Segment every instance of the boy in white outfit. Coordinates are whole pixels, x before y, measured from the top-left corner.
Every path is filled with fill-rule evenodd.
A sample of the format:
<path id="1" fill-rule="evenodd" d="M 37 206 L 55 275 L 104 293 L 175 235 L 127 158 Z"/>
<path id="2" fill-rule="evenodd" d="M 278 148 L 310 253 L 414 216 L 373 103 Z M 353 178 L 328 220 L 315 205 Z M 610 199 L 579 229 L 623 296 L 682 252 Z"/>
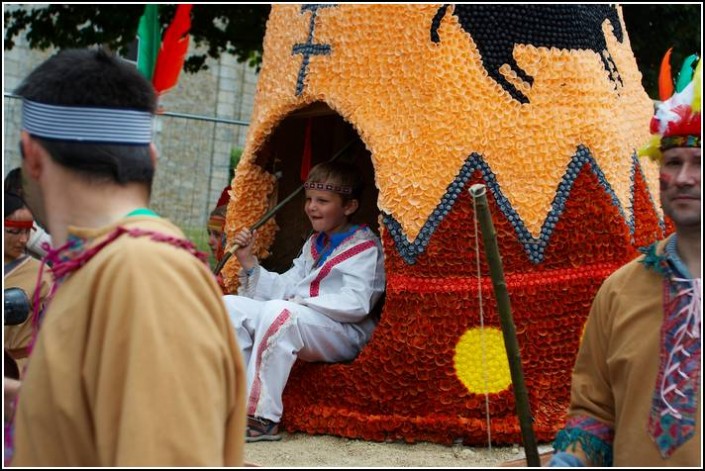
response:
<path id="1" fill-rule="evenodd" d="M 304 245 L 301 254 L 293 261 L 293 267 L 283 274 L 268 271 L 260 266 L 252 253 L 252 245 L 255 235 L 247 229 L 241 230 L 232 241 L 241 247 L 234 253 L 242 266 L 240 296 L 225 295 L 225 303 L 237 333 L 238 343 L 243 351 L 247 372 L 248 392 L 246 441 L 279 440 L 279 423 L 283 412 L 282 395 L 291 370 L 297 358 L 307 361 L 339 362 L 354 359 L 369 339 L 376 324 L 370 313 L 385 289 L 384 260 L 380 241 L 368 227 L 351 224 L 350 217 L 358 210 L 362 185 L 361 180 L 354 166 L 335 161 L 316 165 L 311 171 L 305 184 L 306 197 L 305 210 L 314 232 Z"/>

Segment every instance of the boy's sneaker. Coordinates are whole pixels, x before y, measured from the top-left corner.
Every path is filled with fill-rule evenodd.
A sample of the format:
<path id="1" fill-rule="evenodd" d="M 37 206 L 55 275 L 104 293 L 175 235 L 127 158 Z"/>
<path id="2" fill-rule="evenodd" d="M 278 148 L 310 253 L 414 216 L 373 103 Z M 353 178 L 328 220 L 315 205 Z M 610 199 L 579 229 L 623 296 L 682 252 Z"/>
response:
<path id="1" fill-rule="evenodd" d="M 281 440 L 281 436 L 279 433 L 279 423 L 263 418 L 248 416 L 245 441 L 249 443 L 251 442 L 266 441 L 276 441 Z"/>

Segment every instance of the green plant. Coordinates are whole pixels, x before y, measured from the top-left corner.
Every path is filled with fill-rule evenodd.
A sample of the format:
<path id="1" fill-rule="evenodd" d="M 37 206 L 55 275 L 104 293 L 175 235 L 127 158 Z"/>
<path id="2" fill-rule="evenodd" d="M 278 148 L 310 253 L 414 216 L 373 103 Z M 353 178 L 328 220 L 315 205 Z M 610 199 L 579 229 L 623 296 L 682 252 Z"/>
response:
<path id="1" fill-rule="evenodd" d="M 208 244 L 209 236 L 205 227 L 191 226 L 183 226 L 185 227 L 180 227 L 188 239 L 194 243 L 199 251 L 206 253 L 208 256 L 209 265 L 213 268 L 216 264 L 215 260 Z"/>
<path id="2" fill-rule="evenodd" d="M 229 171 L 230 181 L 234 176 L 235 170 L 239 162 L 243 152 L 243 148 L 236 147 L 231 150 L 230 159 Z"/>

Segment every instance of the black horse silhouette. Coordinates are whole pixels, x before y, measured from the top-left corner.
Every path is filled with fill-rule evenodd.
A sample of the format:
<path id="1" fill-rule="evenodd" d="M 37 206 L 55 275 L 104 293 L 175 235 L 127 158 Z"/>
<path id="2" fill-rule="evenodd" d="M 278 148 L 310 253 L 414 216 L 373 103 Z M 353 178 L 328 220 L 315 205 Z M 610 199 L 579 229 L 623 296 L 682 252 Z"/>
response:
<path id="1" fill-rule="evenodd" d="M 624 36 L 616 6 L 609 5 L 486 5 L 463 4 L 455 5 L 453 14 L 457 16 L 462 27 L 473 39 L 479 51 L 483 66 L 494 80 L 515 99 L 522 103 L 529 103 L 528 98 L 514 86 L 500 73 L 499 68 L 506 63 L 523 81 L 533 84 L 533 78 L 518 66 L 513 56 L 514 44 L 527 44 L 539 47 L 566 49 L 591 50 L 599 55 L 610 80 L 614 83 L 617 90 L 617 83 L 622 84 L 617 68 L 608 50 L 602 27 L 605 20 L 610 21 L 616 38 L 623 44 Z M 430 32 L 431 40 L 436 43 L 440 42 L 438 30 L 447 10 L 450 5 L 446 4 L 440 7 L 433 19 Z"/>

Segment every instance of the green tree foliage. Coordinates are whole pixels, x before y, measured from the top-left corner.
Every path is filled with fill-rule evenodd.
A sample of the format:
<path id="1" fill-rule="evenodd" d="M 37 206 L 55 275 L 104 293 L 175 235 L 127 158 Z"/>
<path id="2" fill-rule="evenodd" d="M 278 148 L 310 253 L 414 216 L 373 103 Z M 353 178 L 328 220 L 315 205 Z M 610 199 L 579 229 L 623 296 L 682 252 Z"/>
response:
<path id="1" fill-rule="evenodd" d="M 134 40 L 139 20 L 145 5 L 70 4 L 55 4 L 46 6 L 35 6 L 31 9 L 5 7 L 5 49 L 13 49 L 15 37 L 26 30 L 30 47 L 38 49 L 80 47 L 104 44 L 124 55 Z M 672 65 L 675 74 L 686 56 L 701 50 L 700 20 L 702 12 L 702 4 L 622 4 L 626 27 L 643 79 L 643 85 L 652 98 L 658 98 L 657 79 L 661 59 L 668 48 L 673 47 Z M 271 6 L 259 4 L 195 4 L 192 13 L 192 38 L 196 45 L 205 45 L 208 53 L 191 55 L 187 59 L 184 67 L 187 72 L 196 72 L 206 68 L 205 61 L 208 56 L 218 59 L 222 53 L 234 54 L 240 62 L 248 61 L 250 65 L 258 67 L 261 62 L 264 32 Z M 170 23 L 175 11 L 175 5 L 160 5 L 160 20 L 164 28 Z"/>
<path id="2" fill-rule="evenodd" d="M 11 50 L 15 44 L 15 38 L 25 30 L 30 48 L 43 49 L 54 47 L 59 49 L 88 47 L 102 44 L 126 56 L 130 45 L 134 42 L 140 17 L 144 11 L 144 5 L 116 4 L 53 4 L 46 6 L 34 6 L 30 9 L 5 7 L 4 17 L 5 25 L 5 49 Z M 189 72 L 196 72 L 207 68 L 205 63 L 207 56 L 217 59 L 224 53 L 232 54 L 241 62 L 248 61 L 251 66 L 260 66 L 266 21 L 272 6 L 265 4 L 229 4 L 225 5 L 209 4 L 195 4 L 192 11 L 191 37 L 196 46 L 206 45 L 207 54 L 193 54 L 187 58 L 183 69 Z M 176 5 L 160 5 L 160 21 L 163 29 L 173 20 Z"/>
<path id="3" fill-rule="evenodd" d="M 643 76 L 642 84 L 651 98 L 658 99 L 658 77 L 661 61 L 665 53 L 669 48 L 673 47 L 671 62 L 673 74 L 677 76 L 684 59 L 688 56 L 695 53 L 701 54 L 701 28 L 702 4 L 664 4 L 656 5 L 622 4 L 623 14 L 626 27 L 639 69 Z"/>
<path id="4" fill-rule="evenodd" d="M 229 169 L 229 179 L 232 180 L 234 176 L 236 168 L 238 164 L 244 150 L 245 149 L 238 147 L 231 149 Z"/>

